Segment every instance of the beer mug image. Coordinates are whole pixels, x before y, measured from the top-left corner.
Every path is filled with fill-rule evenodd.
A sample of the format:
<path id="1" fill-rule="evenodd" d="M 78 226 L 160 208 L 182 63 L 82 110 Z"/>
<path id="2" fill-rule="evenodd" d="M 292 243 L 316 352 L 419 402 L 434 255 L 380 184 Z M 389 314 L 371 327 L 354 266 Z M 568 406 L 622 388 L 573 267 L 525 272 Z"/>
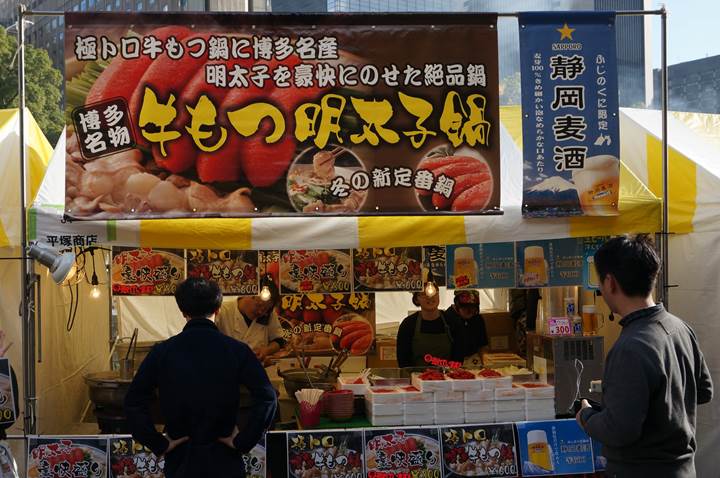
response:
<path id="1" fill-rule="evenodd" d="M 572 178 L 577 190 L 580 204 L 583 212 L 588 215 L 617 215 L 617 208 L 619 193 L 619 158 L 609 155 L 599 155 L 586 158 L 583 169 L 573 170 Z"/>
<path id="2" fill-rule="evenodd" d="M 478 282 L 478 265 L 475 259 L 474 253 L 472 247 L 459 247 L 455 249 L 454 262 L 454 283 L 456 288 L 465 288 L 477 286 Z"/>
<path id="3" fill-rule="evenodd" d="M 528 286 L 543 286 L 547 284 L 548 280 L 548 264 L 544 257 L 544 249 L 540 246 L 529 246 L 524 248 L 524 264 L 523 285 Z"/>
<path id="4" fill-rule="evenodd" d="M 526 468 L 539 468 L 546 472 L 554 472 L 554 465 L 552 457 L 552 449 L 548 442 L 546 432 L 543 430 L 532 430 L 527 433 L 528 449 L 528 460 L 530 462 L 526 464 Z"/>
<path id="5" fill-rule="evenodd" d="M 588 256 L 586 260 L 588 269 L 588 286 L 592 288 L 599 288 L 600 282 L 598 273 L 594 263 L 594 256 Z"/>

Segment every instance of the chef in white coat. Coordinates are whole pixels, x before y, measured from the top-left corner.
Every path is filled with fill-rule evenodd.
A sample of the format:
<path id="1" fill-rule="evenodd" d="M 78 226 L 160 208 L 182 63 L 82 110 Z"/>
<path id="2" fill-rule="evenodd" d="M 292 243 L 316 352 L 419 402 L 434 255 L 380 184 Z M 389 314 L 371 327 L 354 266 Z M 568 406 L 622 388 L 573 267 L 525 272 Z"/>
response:
<path id="1" fill-rule="evenodd" d="M 262 363 L 269 356 L 280 350 L 286 343 L 283 337 L 283 331 L 277 315 L 274 309 L 279 299 L 279 295 L 275 284 L 270 284 L 270 300 L 264 301 L 258 295 L 238 297 L 236 301 L 224 302 L 216 318 L 216 324 L 221 332 L 227 335 L 245 343 L 252 348 L 258 358 Z"/>

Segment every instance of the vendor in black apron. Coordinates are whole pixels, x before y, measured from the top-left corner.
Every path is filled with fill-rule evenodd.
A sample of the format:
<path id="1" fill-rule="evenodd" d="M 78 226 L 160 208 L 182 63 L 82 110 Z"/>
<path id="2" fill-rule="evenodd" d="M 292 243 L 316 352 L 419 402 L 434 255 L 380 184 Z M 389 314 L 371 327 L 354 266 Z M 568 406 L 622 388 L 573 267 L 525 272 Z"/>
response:
<path id="1" fill-rule="evenodd" d="M 413 297 L 413 304 L 420 307 L 420 311 L 414 313 L 405 318 L 400 325 L 397 336 L 397 357 L 399 367 L 420 367 L 426 365 L 425 356 L 430 355 L 437 358 L 462 362 L 464 347 L 460 324 L 456 318 L 446 316 L 443 311 L 439 310 L 439 297 L 437 293 L 430 298 L 422 292 L 414 292 Z"/>

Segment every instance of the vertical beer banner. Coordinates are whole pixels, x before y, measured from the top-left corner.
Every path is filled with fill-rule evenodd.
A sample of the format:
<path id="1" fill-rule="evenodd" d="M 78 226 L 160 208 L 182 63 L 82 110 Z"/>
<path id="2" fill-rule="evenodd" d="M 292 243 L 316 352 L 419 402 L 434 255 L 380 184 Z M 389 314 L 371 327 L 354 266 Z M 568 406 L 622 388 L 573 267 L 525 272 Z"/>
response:
<path id="1" fill-rule="evenodd" d="M 523 215 L 533 217 L 564 216 L 618 216 L 619 176 L 619 133 L 615 20 L 614 13 L 602 12 L 548 13 L 532 12 L 519 15 L 524 150 Z"/>

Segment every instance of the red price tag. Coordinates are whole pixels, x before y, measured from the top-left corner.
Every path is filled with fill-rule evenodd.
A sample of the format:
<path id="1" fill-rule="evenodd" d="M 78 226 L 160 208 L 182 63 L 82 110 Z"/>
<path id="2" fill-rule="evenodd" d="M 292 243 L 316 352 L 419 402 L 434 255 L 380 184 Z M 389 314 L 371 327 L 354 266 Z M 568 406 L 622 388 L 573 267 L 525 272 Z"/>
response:
<path id="1" fill-rule="evenodd" d="M 572 335 L 572 327 L 569 318 L 550 318 L 548 321 L 548 335 L 555 336 L 567 336 Z"/>

